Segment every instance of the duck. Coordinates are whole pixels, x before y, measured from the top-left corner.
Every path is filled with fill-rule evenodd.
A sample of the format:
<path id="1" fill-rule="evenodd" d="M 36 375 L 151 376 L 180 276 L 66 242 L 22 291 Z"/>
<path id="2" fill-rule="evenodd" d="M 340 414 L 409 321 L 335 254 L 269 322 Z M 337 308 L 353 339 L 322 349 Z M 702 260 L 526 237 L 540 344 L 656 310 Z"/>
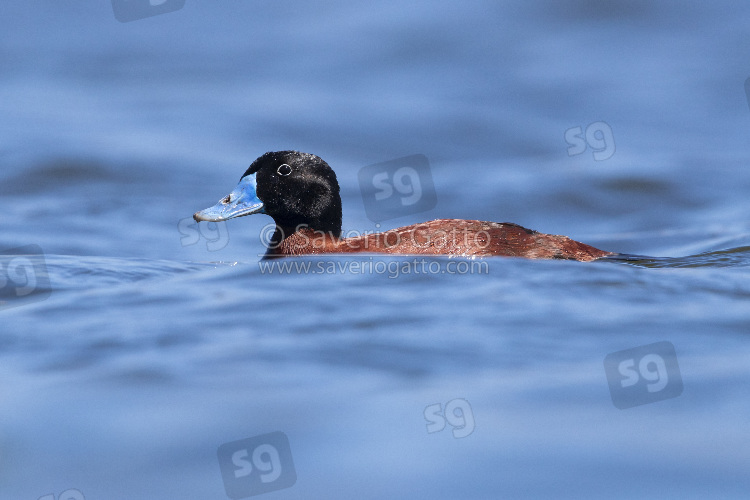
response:
<path id="1" fill-rule="evenodd" d="M 517 257 L 533 259 L 561 259 L 585 262 L 616 255 L 564 236 L 541 233 L 513 223 L 457 219 L 439 219 L 397 228 L 377 233 L 368 233 L 342 238 L 342 205 L 337 177 L 332 168 L 319 156 L 292 150 L 265 153 L 256 159 L 243 174 L 234 190 L 214 205 L 195 213 L 193 217 L 196 222 L 219 222 L 255 214 L 269 215 L 275 223 L 275 230 L 268 243 L 264 258 L 285 257 L 310 255 L 363 253 L 397 255 L 425 255 L 475 258 L 496 256 Z"/>

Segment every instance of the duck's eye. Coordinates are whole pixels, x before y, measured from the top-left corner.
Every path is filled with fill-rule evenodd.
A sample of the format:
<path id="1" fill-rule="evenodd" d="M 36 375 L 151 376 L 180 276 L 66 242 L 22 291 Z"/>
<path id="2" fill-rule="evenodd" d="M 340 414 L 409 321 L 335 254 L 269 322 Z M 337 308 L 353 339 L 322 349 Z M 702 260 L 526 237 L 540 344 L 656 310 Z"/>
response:
<path id="1" fill-rule="evenodd" d="M 283 176 L 287 176 L 292 173 L 292 168 L 287 164 L 283 164 L 278 167 L 277 172 L 279 175 Z"/>

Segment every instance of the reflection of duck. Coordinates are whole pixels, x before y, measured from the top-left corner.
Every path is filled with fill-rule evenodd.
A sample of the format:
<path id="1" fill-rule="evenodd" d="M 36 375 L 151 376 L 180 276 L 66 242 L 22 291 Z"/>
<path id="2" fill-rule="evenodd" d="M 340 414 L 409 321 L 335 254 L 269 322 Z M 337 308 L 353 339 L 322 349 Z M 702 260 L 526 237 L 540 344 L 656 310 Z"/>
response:
<path id="1" fill-rule="evenodd" d="M 498 256 L 510 256 L 588 261 L 612 254 L 562 236 L 544 234 L 510 223 L 483 222 L 474 220 L 442 219 L 403 227 L 379 233 L 341 239 L 342 208 L 338 182 L 335 174 L 325 161 L 314 155 L 292 151 L 268 152 L 255 160 L 243 175 L 236 189 L 214 206 L 193 214 L 196 221 L 222 221 L 237 217 L 259 213 L 270 215 L 276 223 L 276 229 L 268 247 L 267 256 L 281 256 L 359 252 L 407 255 Z"/>

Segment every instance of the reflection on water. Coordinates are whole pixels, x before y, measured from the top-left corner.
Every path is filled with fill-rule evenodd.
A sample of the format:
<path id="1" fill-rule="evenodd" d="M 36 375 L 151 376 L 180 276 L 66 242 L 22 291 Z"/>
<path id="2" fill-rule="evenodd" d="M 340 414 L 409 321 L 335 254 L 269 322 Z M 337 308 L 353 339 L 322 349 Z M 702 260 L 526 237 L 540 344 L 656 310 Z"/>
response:
<path id="1" fill-rule="evenodd" d="M 624 254 L 614 256 L 605 258 L 608 260 L 613 260 L 649 268 L 684 268 L 707 267 L 733 267 L 737 266 L 744 267 L 750 263 L 750 246 L 745 246 L 723 250 L 705 252 L 700 254 L 682 257 L 648 257 Z"/>

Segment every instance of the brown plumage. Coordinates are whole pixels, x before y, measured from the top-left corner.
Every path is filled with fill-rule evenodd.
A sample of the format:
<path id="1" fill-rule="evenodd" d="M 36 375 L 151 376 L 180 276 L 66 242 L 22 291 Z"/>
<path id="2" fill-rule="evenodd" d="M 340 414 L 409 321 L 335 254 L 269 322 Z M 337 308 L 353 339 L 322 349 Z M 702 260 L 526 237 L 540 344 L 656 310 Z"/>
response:
<path id="1" fill-rule="evenodd" d="M 468 257 L 507 256 L 541 259 L 561 259 L 587 261 L 613 254 L 562 236 L 540 233 L 512 223 L 499 223 L 474 220 L 450 219 L 440 219 L 398 228 L 380 233 L 368 234 L 341 239 L 329 233 L 308 228 L 286 229 L 278 228 L 268 250 L 268 256 L 290 256 L 341 253 L 374 253 L 408 255 L 446 255 Z"/>

